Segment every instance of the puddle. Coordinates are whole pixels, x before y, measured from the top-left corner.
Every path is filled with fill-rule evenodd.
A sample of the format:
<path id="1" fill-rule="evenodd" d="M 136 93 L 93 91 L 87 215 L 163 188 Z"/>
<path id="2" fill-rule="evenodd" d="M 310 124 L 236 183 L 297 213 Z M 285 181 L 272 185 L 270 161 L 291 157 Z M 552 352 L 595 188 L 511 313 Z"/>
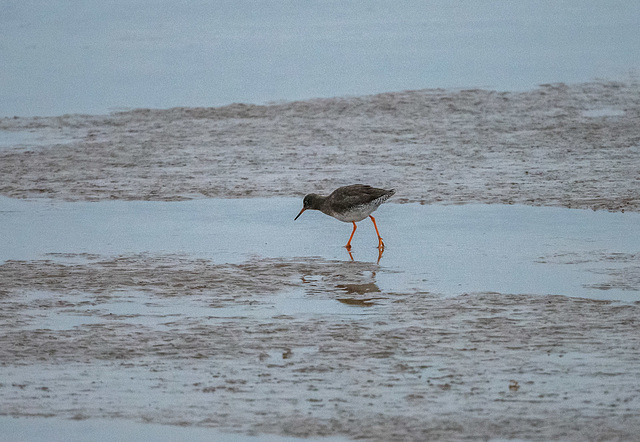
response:
<path id="1" fill-rule="evenodd" d="M 315 441 L 330 442 L 345 441 L 347 438 L 299 438 L 269 435 L 252 436 L 243 434 L 221 432 L 213 428 L 188 427 L 172 426 L 144 423 L 98 419 L 80 420 L 64 420 L 55 418 L 37 417 L 17 418 L 5 416 L 0 416 L 0 425 L 3 429 L 0 440 L 16 442 L 98 442 L 120 440 L 152 440 L 158 442 L 171 442 L 181 440 L 197 441 L 244 442 L 281 442 Z"/>
<path id="2" fill-rule="evenodd" d="M 491 205 L 425 206 L 414 204 L 387 204 L 378 210 L 379 226 L 387 246 L 379 265 L 369 269 L 369 278 L 350 282 L 356 286 L 345 285 L 345 281 L 335 280 L 335 289 L 345 294 L 354 293 L 363 298 L 367 293 L 421 290 L 448 296 L 484 291 L 530 294 L 558 294 L 592 299 L 634 301 L 638 299 L 638 260 L 619 257 L 640 252 L 640 214 L 540 207 Z M 312 212 L 293 222 L 301 203 L 296 199 L 284 198 L 228 200 L 198 200 L 175 203 L 157 202 L 130 202 L 70 203 L 0 199 L 0 220 L 6 233 L 0 240 L 0 262 L 11 260 L 49 260 L 58 261 L 144 254 L 178 254 L 209 260 L 216 264 L 240 264 L 256 257 L 307 261 L 310 256 L 347 264 L 351 258 L 343 247 L 350 233 L 350 227 L 320 213 Z M 354 237 L 352 255 L 356 261 L 375 264 L 378 257 L 374 230 L 370 222 L 363 221 Z M 313 272 L 308 272 L 307 281 L 313 287 Z M 574 256 L 568 262 L 558 256 Z"/>
<path id="3" fill-rule="evenodd" d="M 598 117 L 612 117 L 623 116 L 625 113 L 625 111 L 621 109 L 607 108 L 601 108 L 599 109 L 595 109 L 583 111 L 582 114 L 585 117 L 597 118 Z"/>
<path id="4" fill-rule="evenodd" d="M 78 134 L 77 130 L 69 130 L 65 131 L 58 129 L 43 128 L 36 130 L 12 131 L 4 130 L 0 130 L 0 150 L 4 149 L 37 147 L 48 146 L 52 146 L 71 143 Z"/>

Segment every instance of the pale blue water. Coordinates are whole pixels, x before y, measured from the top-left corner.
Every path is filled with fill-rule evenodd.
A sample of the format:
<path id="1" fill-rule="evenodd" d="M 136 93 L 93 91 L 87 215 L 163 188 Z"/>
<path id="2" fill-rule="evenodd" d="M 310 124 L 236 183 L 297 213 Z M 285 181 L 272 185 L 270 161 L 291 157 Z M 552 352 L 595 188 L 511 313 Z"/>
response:
<path id="1" fill-rule="evenodd" d="M 332 442 L 344 441 L 348 439 L 339 437 L 317 438 L 299 438 L 262 434 L 258 436 L 252 436 L 234 433 L 224 433 L 214 428 L 192 427 L 185 427 L 132 422 L 121 419 L 115 422 L 111 420 L 93 419 L 77 421 L 63 420 L 58 418 L 26 417 L 15 418 L 6 416 L 0 416 L 0 426 L 4 429 L 0 433 L 0 441 L 13 442 L 95 442 L 118 441 L 144 441 L 165 442 L 188 441 L 196 442 L 203 441 L 234 442 L 282 442 L 313 441 Z"/>
<path id="2" fill-rule="evenodd" d="M 300 2 L 291 0 L 184 2 L 169 0 L 120 0 L 115 2 L 9 1 L 0 2 L 0 116 L 60 115 L 67 113 L 103 113 L 122 108 L 190 106 L 216 106 L 236 102 L 264 103 L 269 101 L 366 94 L 409 89 L 481 87 L 502 90 L 524 90 L 549 82 L 582 82 L 600 78 L 637 80 L 640 62 L 640 2 L 633 0 L 600 1 L 596 0 L 477 0 L 397 1 L 393 0 Z"/>
<path id="3" fill-rule="evenodd" d="M 640 253 L 640 214 L 542 207 L 491 205 L 469 205 L 453 206 L 386 203 L 375 212 L 378 226 L 387 246 L 374 281 L 383 292 L 426 291 L 446 296 L 489 291 L 520 294 L 553 294 L 598 299 L 621 300 L 631 302 L 638 300 L 639 292 L 614 285 L 606 289 L 596 288 L 610 279 L 599 271 L 626 268 L 631 263 L 598 257 Z M 208 199 L 179 202 L 110 201 L 106 202 L 50 202 L 45 200 L 25 201 L 0 197 L 0 263 L 9 260 L 57 259 L 47 253 L 86 253 L 110 256 L 141 253 L 182 254 L 209 259 L 215 263 L 241 263 L 255 257 L 307 260 L 312 257 L 341 261 L 351 260 L 344 246 L 351 232 L 351 226 L 314 211 L 306 211 L 296 222 L 292 221 L 303 203 L 298 198 Z M 375 263 L 378 257 L 376 232 L 368 219 L 361 222 L 352 242 L 353 259 Z M 303 307 L 315 311 L 327 307 L 322 304 Z"/>

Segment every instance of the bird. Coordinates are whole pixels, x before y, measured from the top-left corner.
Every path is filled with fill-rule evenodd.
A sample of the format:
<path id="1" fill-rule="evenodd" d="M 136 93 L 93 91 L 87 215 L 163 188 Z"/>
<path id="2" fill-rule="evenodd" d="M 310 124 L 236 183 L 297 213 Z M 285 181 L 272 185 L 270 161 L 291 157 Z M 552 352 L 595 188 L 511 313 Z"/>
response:
<path id="1" fill-rule="evenodd" d="M 349 239 L 345 247 L 349 252 L 351 249 L 351 241 L 357 228 L 356 223 L 368 217 L 371 218 L 378 237 L 378 248 L 380 252 L 384 249 L 384 243 L 379 233 L 375 219 L 371 214 L 383 203 L 388 199 L 395 194 L 395 189 L 386 190 L 361 184 L 353 184 L 336 189 L 328 196 L 324 196 L 313 193 L 306 195 L 303 200 L 303 208 L 294 219 L 295 222 L 305 210 L 318 210 L 341 221 L 353 223 L 353 230 Z"/>

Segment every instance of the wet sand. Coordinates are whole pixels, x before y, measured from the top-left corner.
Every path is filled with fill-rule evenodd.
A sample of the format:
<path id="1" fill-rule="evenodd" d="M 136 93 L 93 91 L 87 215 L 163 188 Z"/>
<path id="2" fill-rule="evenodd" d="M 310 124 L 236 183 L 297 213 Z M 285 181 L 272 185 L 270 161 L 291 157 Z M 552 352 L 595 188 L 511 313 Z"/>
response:
<path id="1" fill-rule="evenodd" d="M 603 82 L 572 86 L 550 85 L 523 94 L 482 91 L 425 91 L 259 106 L 237 105 L 214 109 L 139 110 L 111 115 L 2 119 L 0 127 L 12 136 L 0 150 L 0 193 L 16 199 L 0 198 L 0 217 L 5 235 L 0 241 L 0 415 L 82 420 L 103 418 L 246 433 L 303 437 L 326 436 L 380 440 L 534 439 L 539 440 L 637 440 L 640 429 L 640 350 L 638 238 L 640 114 L 638 85 Z M 354 262 L 342 247 L 351 228 L 316 213 L 292 223 L 302 201 L 288 197 L 359 181 L 399 189 L 395 198 L 375 212 L 388 248 L 377 264 L 373 227 L 363 224 L 354 237 Z M 488 203 L 603 209 L 616 212 L 494 205 Z M 42 140 L 42 134 L 57 134 L 53 146 Z"/>
<path id="2" fill-rule="evenodd" d="M 87 263 L 61 265 L 48 261 L 6 263 L 1 269 L 6 291 L 2 312 L 3 414 L 49 416 L 73 419 L 114 418 L 178 425 L 209 426 L 226 430 L 300 436 L 339 435 L 377 440 L 492 438 L 585 440 L 590 439 L 636 439 L 640 421 L 637 411 L 640 406 L 639 306 L 559 296 L 474 293 L 450 298 L 427 292 L 382 293 L 375 289 L 374 264 L 304 259 L 255 261 L 236 266 L 221 266 L 174 256 L 128 256 L 112 259 L 78 256 Z M 315 314 L 292 308 L 287 315 L 274 308 L 277 293 L 300 288 L 306 297 L 335 304 L 326 314 Z M 17 287 L 30 290 L 30 296 L 16 295 Z"/>
<path id="3" fill-rule="evenodd" d="M 75 201 L 115 199 L 172 201 L 208 197 L 223 198 L 302 195 L 312 191 L 327 192 L 339 186 L 359 182 L 398 189 L 394 202 L 522 204 L 615 210 L 639 210 L 640 174 L 637 161 L 640 154 L 640 84 L 600 82 L 576 85 L 552 84 L 529 92 L 461 91 L 431 90 L 392 93 L 363 97 L 322 99 L 265 106 L 237 104 L 220 108 L 177 108 L 166 110 L 138 110 L 102 116 L 69 115 L 60 117 L 0 119 L 0 130 L 14 134 L 18 131 L 56 133 L 68 137 L 68 143 L 59 142 L 49 147 L 24 145 L 0 150 L 0 194 L 16 198 L 43 197 Z"/>

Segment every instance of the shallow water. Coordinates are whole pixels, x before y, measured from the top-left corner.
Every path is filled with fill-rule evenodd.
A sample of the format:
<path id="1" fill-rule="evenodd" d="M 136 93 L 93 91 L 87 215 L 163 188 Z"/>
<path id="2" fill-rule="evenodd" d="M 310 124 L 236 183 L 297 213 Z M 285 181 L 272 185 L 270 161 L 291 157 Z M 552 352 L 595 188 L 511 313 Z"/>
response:
<path id="1" fill-rule="evenodd" d="M 16 418 L 0 416 L 0 426 L 4 429 L 0 435 L 0 441 L 13 442 L 86 442 L 151 440 L 158 442 L 192 441 L 247 442 L 295 442 L 300 440 L 329 442 L 347 440 L 342 438 L 300 438 L 266 435 L 253 436 L 234 433 L 223 433 L 210 428 L 193 428 L 121 421 L 115 426 L 111 420 L 100 420 L 96 419 L 75 421 L 62 421 L 58 419 L 38 417 Z"/>
<path id="2" fill-rule="evenodd" d="M 10 2 L 0 16 L 0 58 L 4 63 L 0 75 L 0 116 L 62 115 L 68 113 L 100 113 L 123 108 L 162 108 L 178 106 L 217 106 L 237 102 L 263 103 L 269 101 L 366 94 L 410 89 L 479 87 L 502 90 L 529 89 L 541 83 L 590 81 L 599 78 L 618 79 L 640 69 L 639 9 L 636 1 L 601 2 L 593 0 L 550 1 L 432 2 L 390 0 L 304 3 L 282 0 L 256 3 L 245 1 L 191 4 L 138 0 L 118 3 L 116 8 L 92 0 L 81 4 Z"/>
<path id="3" fill-rule="evenodd" d="M 640 247 L 640 214 L 523 206 L 386 204 L 377 212 L 381 233 L 387 245 L 373 281 L 383 291 L 422 290 L 449 296 L 472 292 L 491 292 L 533 294 L 557 294 L 600 300 L 638 301 L 638 282 L 630 272 L 628 280 L 617 280 L 614 275 L 635 265 Z M 0 217 L 5 234 L 0 241 L 0 261 L 13 260 L 60 259 L 64 256 L 50 254 L 96 254 L 104 256 L 139 254 L 184 254 L 214 262 L 238 264 L 252 258 L 304 259 L 316 257 L 331 261 L 349 261 L 350 257 L 344 246 L 352 227 L 317 212 L 307 212 L 294 223 L 301 201 L 289 198 L 205 200 L 179 202 L 129 202 L 73 203 L 14 200 L 0 197 Z M 360 223 L 353 240 L 352 256 L 357 261 L 375 263 L 378 258 L 376 235 L 369 219 Z"/>
<path id="4" fill-rule="evenodd" d="M 44 129 L 40 128 L 37 130 L 12 131 L 0 130 L 0 150 L 7 149 L 13 149 L 41 147 L 45 146 L 50 147 L 71 143 L 76 135 L 78 135 L 76 131 L 73 131 L 73 135 L 67 131 L 59 129 Z"/>
<path id="5" fill-rule="evenodd" d="M 513 439 L 630 439 L 638 429 L 640 347 L 638 321 L 640 214 L 499 205 L 436 206 L 386 203 L 375 214 L 387 247 L 379 258 L 374 230 L 368 221 L 361 222 L 352 243 L 353 261 L 343 246 L 352 228 L 315 211 L 294 221 L 302 200 L 289 198 L 163 202 L 61 202 L 0 199 L 0 303 L 0 415 L 50 417 L 46 419 L 10 421 L 8 437 L 55 430 L 71 436 L 95 427 L 97 440 L 109 433 L 110 421 L 130 438 L 145 428 L 132 421 L 189 427 L 167 430 L 178 437 L 208 437 L 222 431 L 300 437 L 332 436 L 378 440 L 494 438 Z"/>

